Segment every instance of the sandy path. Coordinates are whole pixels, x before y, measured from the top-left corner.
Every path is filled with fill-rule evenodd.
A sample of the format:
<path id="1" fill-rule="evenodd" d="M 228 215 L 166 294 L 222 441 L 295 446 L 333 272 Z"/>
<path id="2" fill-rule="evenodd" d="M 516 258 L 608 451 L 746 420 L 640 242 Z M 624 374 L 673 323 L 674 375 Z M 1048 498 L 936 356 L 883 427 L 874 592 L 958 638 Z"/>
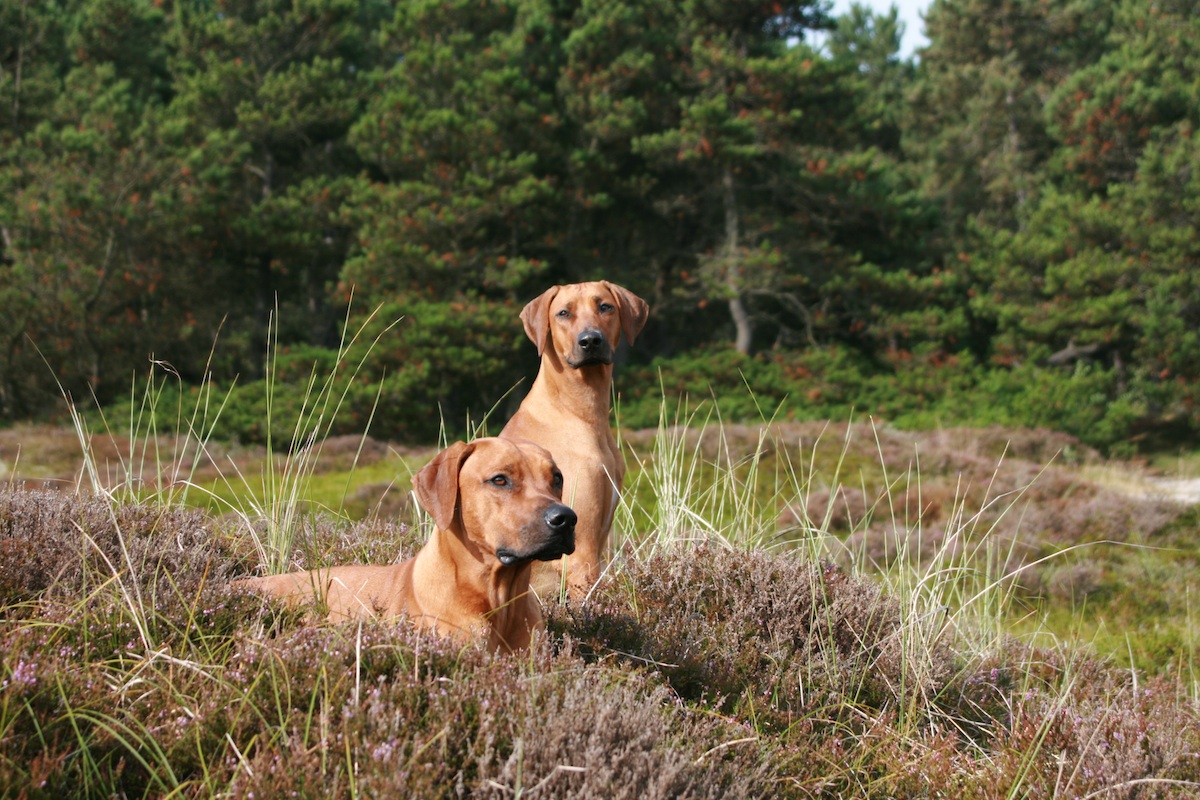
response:
<path id="1" fill-rule="evenodd" d="M 1200 503 L 1200 478 L 1180 479 L 1154 478 L 1150 479 L 1151 485 L 1165 496 L 1172 499 L 1191 504 Z"/>

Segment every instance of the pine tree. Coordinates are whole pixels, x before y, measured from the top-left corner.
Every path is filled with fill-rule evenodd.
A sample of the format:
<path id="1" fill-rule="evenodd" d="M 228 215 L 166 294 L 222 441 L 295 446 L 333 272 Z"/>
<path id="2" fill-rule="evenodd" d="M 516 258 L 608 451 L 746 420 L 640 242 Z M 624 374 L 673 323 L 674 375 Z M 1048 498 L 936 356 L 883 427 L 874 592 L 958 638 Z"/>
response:
<path id="1" fill-rule="evenodd" d="M 874 147 L 891 156 L 900 156 L 901 132 L 906 101 L 904 95 L 913 79 L 914 67 L 911 61 L 903 61 L 898 57 L 904 26 L 894 5 L 887 14 L 876 14 L 867 6 L 852 2 L 848 13 L 838 19 L 829 34 L 828 45 L 832 60 L 851 63 L 855 67 L 845 78 L 846 83 L 852 85 L 858 101 L 853 108 L 854 117 L 847 126 L 852 133 L 861 132 L 861 145 Z"/>
<path id="2" fill-rule="evenodd" d="M 841 121 L 848 115 L 836 87 L 839 77 L 832 64 L 795 39 L 826 23 L 817 6 L 804 3 L 783 4 L 690 2 L 681 4 L 651 3 L 583 4 L 568 43 L 569 56 L 564 86 L 579 124 L 579 146 L 573 159 L 580 198 L 598 199 L 597 219 L 631 218 L 626 249 L 653 266 L 656 301 L 680 295 L 702 305 L 717 299 L 728 305 L 737 349 L 749 353 L 755 346 L 755 320 L 766 306 L 787 307 L 786 317 L 797 320 L 808 312 L 792 289 L 820 270 L 829 250 L 828 233 L 819 229 L 828 207 L 816 196 Z"/>
<path id="3" fill-rule="evenodd" d="M 1051 130 L 1060 144 L 1056 179 L 1083 192 L 1103 194 L 1110 185 L 1133 180 L 1140 155 L 1157 130 L 1194 116 L 1196 57 L 1191 48 L 1196 40 L 1196 23 L 1188 13 L 1135 0 L 1127 0 L 1114 6 L 1112 31 L 1102 56 L 1076 70 L 1049 98 L 1047 116 Z"/>
<path id="4" fill-rule="evenodd" d="M 395 64 L 377 75 L 378 90 L 351 137 L 356 149 L 383 179 L 360 186 L 351 218 L 358 229 L 361 249 L 341 275 L 345 289 L 353 286 L 370 299 L 411 292 L 442 301 L 470 291 L 503 298 L 528 288 L 530 278 L 543 272 L 554 251 L 556 191 L 551 175 L 554 133 L 559 123 L 552 96 L 554 74 L 551 51 L 541 42 L 555 33 L 538 3 L 424 2 L 401 4 L 386 32 L 388 50 L 396 55 Z"/>
<path id="5" fill-rule="evenodd" d="M 1171 409 L 1181 401 L 1193 410 L 1197 392 L 1192 377 L 1200 359 L 1195 327 L 1200 318 L 1196 297 L 1196 263 L 1200 253 L 1193 233 L 1200 186 L 1191 175 L 1197 152 L 1191 140 L 1200 120 L 1190 100 L 1200 79 L 1195 47 L 1200 46 L 1200 26 L 1185 14 L 1130 1 L 1119 8 L 1105 55 L 1066 78 L 1051 99 L 1048 130 L 1059 139 L 1039 193 L 1029 202 L 1013 230 L 983 226 L 976 264 L 988 288 L 977 297 L 976 308 L 996 316 L 996 359 L 1007 362 L 1031 359 L 1056 364 L 1092 363 L 1111 375 L 1113 396 L 1131 391 Z"/>
<path id="6" fill-rule="evenodd" d="M 6 323 L 0 331 L 0 399 L 5 411 L 18 414 L 46 408 L 58 394 L 57 381 L 78 397 L 125 385 L 129 367 L 144 367 L 147 357 L 167 338 L 150 311 L 164 300 L 162 250 L 156 250 L 155 214 L 150 198 L 164 178 L 152 129 L 163 73 L 159 47 L 164 16 L 149 4 L 128 0 L 86 0 L 71 6 L 28 4 L 4 9 L 19 16 L 24 26 L 10 55 L 8 119 L 4 129 L 8 157 L 0 171 L 7 188 L 0 217 L 7 268 L 0 270 L 0 305 Z M 100 47 L 107 33 L 97 29 L 118 19 L 143 38 L 136 53 L 126 46 Z"/>
<path id="7" fill-rule="evenodd" d="M 362 112 L 371 89 L 367 77 L 379 63 L 374 31 L 387 11 L 387 2 L 350 0 L 226 0 L 215 6 L 181 4 L 172 22 L 171 63 L 174 95 L 165 115 L 164 136 L 178 159 L 179 179 L 163 202 L 170 203 L 186 232 L 188 267 L 204 275 L 206 290 L 215 293 L 230 320 L 223 335 L 230 343 L 247 342 L 235 369 L 259 373 L 268 322 L 279 308 L 281 338 L 329 345 L 337 336 L 332 292 L 350 244 L 350 230 L 337 219 L 363 166 L 346 137 Z"/>
<path id="8" fill-rule="evenodd" d="M 925 18 L 930 45 L 923 50 L 912 94 L 912 117 L 906 126 L 906 149 L 926 173 L 926 192 L 940 201 L 948 227 L 961 238 L 973 223 L 1015 228 L 1025 205 L 1035 197 L 1041 173 L 1057 147 L 1041 110 L 1049 97 L 1074 70 L 1093 61 L 1102 51 L 1111 16 L 1111 5 L 1101 0 L 934 0 Z"/>

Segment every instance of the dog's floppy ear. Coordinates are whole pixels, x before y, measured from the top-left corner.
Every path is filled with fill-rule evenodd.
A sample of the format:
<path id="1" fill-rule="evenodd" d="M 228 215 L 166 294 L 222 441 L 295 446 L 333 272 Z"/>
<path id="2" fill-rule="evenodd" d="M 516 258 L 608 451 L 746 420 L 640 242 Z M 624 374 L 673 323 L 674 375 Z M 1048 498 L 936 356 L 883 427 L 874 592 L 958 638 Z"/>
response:
<path id="1" fill-rule="evenodd" d="M 549 333 L 549 308 L 552 301 L 559 291 L 560 286 L 553 286 L 531 301 L 525 306 L 520 315 L 527 336 L 535 343 L 539 357 L 543 354 L 546 340 Z"/>
<path id="2" fill-rule="evenodd" d="M 600 282 L 610 290 L 616 299 L 620 316 L 622 333 L 628 343 L 632 345 L 636 337 L 642 330 L 648 318 L 649 306 L 643 299 L 621 286 L 605 281 Z"/>
<path id="3" fill-rule="evenodd" d="M 449 530 L 453 525 L 459 497 L 458 480 L 462 463 L 475 446 L 464 442 L 456 442 L 437 454 L 432 461 L 413 476 L 412 481 L 418 502 L 432 517 L 438 529 Z"/>

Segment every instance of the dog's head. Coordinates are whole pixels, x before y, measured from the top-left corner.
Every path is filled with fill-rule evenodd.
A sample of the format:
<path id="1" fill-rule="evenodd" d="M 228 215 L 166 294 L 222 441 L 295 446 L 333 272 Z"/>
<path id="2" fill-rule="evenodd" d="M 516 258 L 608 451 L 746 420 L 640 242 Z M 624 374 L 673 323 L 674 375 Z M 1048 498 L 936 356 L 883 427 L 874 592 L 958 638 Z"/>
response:
<path id="1" fill-rule="evenodd" d="M 432 516 L 438 529 L 458 533 L 481 551 L 485 559 L 494 558 L 507 567 L 535 560 L 551 560 L 574 553 L 576 514 L 562 502 L 563 477 L 547 450 L 531 442 L 485 437 L 470 443 L 458 442 L 443 450 L 412 479 L 418 501 Z"/>
<path id="2" fill-rule="evenodd" d="M 539 356 L 550 346 L 566 364 L 575 369 L 598 364 L 603 365 L 612 364 L 613 352 L 622 334 L 631 345 L 646 323 L 649 308 L 646 301 L 624 288 L 606 280 L 552 287 L 526 305 L 520 315 L 529 338 L 536 344 Z"/>

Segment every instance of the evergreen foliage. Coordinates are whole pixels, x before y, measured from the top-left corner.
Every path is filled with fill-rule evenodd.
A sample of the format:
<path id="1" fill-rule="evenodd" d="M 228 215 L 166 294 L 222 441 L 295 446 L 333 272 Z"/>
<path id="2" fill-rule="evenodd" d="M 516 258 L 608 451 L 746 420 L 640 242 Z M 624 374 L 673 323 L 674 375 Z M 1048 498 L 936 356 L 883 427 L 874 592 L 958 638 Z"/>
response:
<path id="1" fill-rule="evenodd" d="M 387 3 L 382 0 L 226 0 L 163 3 L 146 0 L 15 1 L 0 7 L 0 419 L 51 415 L 61 390 L 110 403 L 151 360 L 169 362 L 185 381 L 248 387 L 264 375 L 270 329 L 284 347 L 330 349 L 376 307 L 402 322 L 377 345 L 382 356 L 361 393 L 383 397 L 397 437 L 429 438 L 440 406 L 452 431 L 509 407 L 505 397 L 533 363 L 515 311 L 550 283 L 606 277 L 646 297 L 655 311 L 621 384 L 633 399 L 663 383 L 699 386 L 697 364 L 724 348 L 758 360 L 742 372 L 767 375 L 779 365 L 833 364 L 867 395 L 844 391 L 846 404 L 936 415 L 921 397 L 888 395 L 919 383 L 955 395 L 934 405 L 965 424 L 995 417 L 1074 430 L 1094 444 L 1117 445 L 1145 427 L 1200 424 L 1196 142 L 1200 28 L 1187 7 L 1136 0 L 935 0 L 926 14 L 930 44 L 911 61 L 898 57 L 898 17 L 857 6 L 838 19 L 819 1 L 524 0 Z M 760 388 L 799 416 L 831 411 L 829 384 L 808 368 L 787 367 Z M 1071 412 L 1055 416 L 1031 391 L 1066 397 L 1086 383 Z"/>

